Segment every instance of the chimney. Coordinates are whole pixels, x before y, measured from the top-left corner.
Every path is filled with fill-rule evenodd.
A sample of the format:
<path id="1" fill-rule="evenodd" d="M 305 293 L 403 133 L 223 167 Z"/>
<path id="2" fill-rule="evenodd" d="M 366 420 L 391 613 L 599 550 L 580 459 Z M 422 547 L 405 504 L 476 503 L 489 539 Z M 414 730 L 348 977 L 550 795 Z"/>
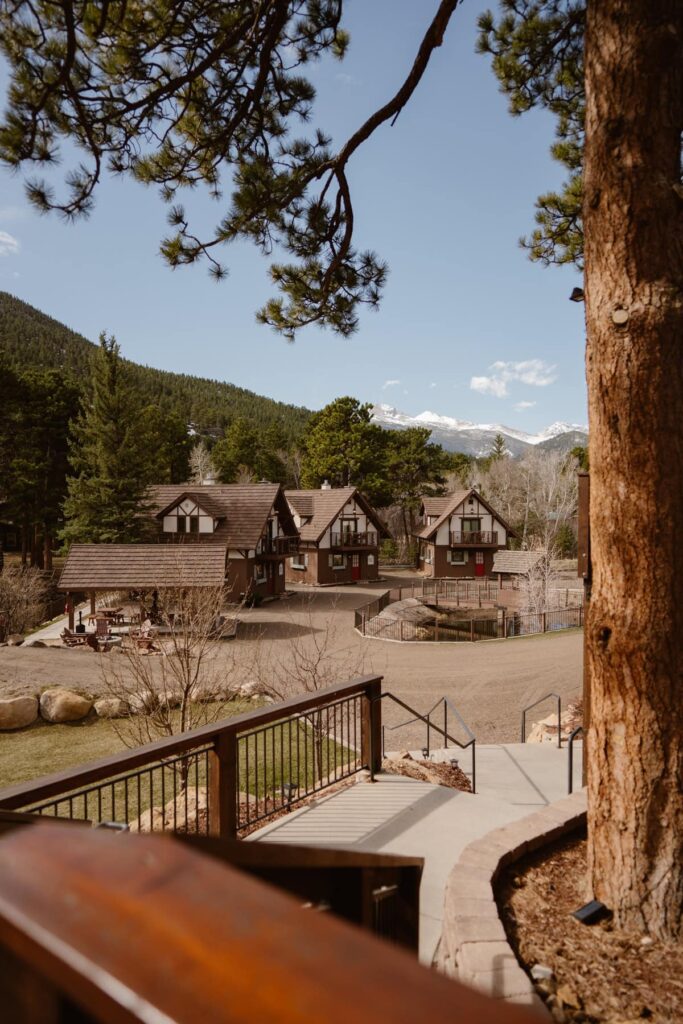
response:
<path id="1" fill-rule="evenodd" d="M 212 485 L 216 484 L 216 479 L 215 474 L 211 469 L 206 475 L 202 477 L 201 484 L 204 485 Z"/>
<path id="2" fill-rule="evenodd" d="M 321 485 L 320 489 L 325 491 L 330 490 L 332 489 L 332 485 L 330 483 L 326 478 Z"/>

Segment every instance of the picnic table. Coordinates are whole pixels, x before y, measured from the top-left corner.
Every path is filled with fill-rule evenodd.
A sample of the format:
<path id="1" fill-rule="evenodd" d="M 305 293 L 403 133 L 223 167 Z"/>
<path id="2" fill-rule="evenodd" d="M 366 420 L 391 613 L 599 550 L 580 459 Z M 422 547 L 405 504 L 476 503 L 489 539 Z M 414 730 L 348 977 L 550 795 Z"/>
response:
<path id="1" fill-rule="evenodd" d="M 87 619 L 91 621 L 104 618 L 115 624 L 122 624 L 124 621 L 124 610 L 122 607 L 114 608 L 111 607 L 107 608 L 102 608 L 98 609 L 94 612 L 88 614 Z"/>

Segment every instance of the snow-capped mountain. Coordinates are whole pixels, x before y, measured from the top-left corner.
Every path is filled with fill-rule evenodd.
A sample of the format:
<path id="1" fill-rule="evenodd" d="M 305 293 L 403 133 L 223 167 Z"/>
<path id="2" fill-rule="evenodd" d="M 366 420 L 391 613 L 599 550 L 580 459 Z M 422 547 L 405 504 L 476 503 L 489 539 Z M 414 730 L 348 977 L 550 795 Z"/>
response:
<path id="1" fill-rule="evenodd" d="M 505 439 L 508 450 L 514 456 L 520 456 L 534 446 L 546 449 L 569 451 L 572 447 L 587 443 L 588 429 L 585 425 L 557 422 L 535 435 L 500 424 L 478 424 L 428 411 L 412 416 L 386 404 L 373 405 L 372 413 L 374 421 L 387 428 L 398 429 L 420 426 L 429 428 L 432 432 L 432 440 L 442 445 L 446 450 L 457 451 L 476 456 L 484 455 L 489 449 L 496 435 L 501 434 Z"/>

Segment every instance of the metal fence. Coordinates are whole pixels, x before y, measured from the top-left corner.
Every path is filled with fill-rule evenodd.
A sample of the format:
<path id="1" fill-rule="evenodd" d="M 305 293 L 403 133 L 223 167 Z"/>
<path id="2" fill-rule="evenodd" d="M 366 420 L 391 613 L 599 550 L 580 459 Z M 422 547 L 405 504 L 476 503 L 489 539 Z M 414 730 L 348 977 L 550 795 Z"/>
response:
<path id="1" fill-rule="evenodd" d="M 355 628 L 364 636 L 397 641 L 426 642 L 475 642 L 480 640 L 505 639 L 583 627 L 584 609 L 580 606 L 525 614 L 504 610 L 494 618 L 436 619 L 432 622 L 418 622 L 379 613 L 399 598 L 390 597 L 395 592 L 391 591 L 381 596 L 387 600 L 376 601 L 355 612 Z"/>
<path id="2" fill-rule="evenodd" d="M 307 797 L 378 763 L 381 753 L 375 716 L 380 715 L 378 698 L 381 690 L 381 677 L 367 677 L 243 714 L 95 762 L 0 791 L 0 809 L 27 811 L 38 815 L 101 823 L 116 823 L 136 831 L 160 831 L 232 837 L 249 832 L 258 824 L 295 806 Z"/>

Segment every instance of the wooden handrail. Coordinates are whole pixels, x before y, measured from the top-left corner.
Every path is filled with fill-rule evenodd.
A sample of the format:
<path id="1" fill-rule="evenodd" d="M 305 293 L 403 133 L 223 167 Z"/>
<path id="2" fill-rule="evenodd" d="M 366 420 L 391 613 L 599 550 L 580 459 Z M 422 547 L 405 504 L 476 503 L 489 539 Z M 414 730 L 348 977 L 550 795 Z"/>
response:
<path id="1" fill-rule="evenodd" d="M 237 1021 L 257 1024 L 376 1024 L 380 1020 L 413 1024 L 416 1013 L 431 1020 L 466 1021 L 470 1024 L 531 1024 L 539 1019 L 530 1010 L 490 999 L 423 967 L 402 950 L 332 916 L 303 909 L 301 901 L 179 843 L 158 838 L 42 825 L 18 829 L 0 840 L 0 974 L 3 984 L 3 1013 L 15 1024 L 68 1018 L 68 1008 L 81 1010 L 78 1019 L 98 1024 L 226 1024 Z"/>
<path id="2" fill-rule="evenodd" d="M 338 699 L 366 693 L 374 686 L 381 685 L 382 676 L 366 676 L 317 691 L 313 694 L 299 695 L 263 708 L 257 709 L 168 738 L 164 738 L 145 745 L 30 781 L 13 785 L 0 790 L 0 808 L 16 809 L 67 793 L 78 788 L 193 749 L 214 744 L 219 737 L 236 734 L 328 704 Z"/>

